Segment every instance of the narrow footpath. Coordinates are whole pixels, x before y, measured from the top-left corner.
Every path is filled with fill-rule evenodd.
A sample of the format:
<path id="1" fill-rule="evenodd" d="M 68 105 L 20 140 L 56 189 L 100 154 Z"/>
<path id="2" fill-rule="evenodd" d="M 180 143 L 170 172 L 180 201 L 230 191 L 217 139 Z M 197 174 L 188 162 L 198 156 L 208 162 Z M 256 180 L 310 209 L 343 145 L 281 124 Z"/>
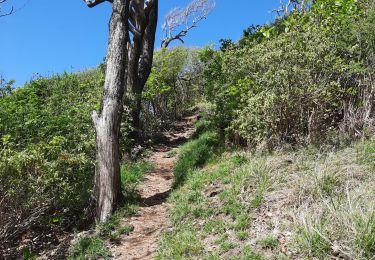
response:
<path id="1" fill-rule="evenodd" d="M 166 202 L 173 185 L 173 166 L 177 159 L 177 153 L 172 153 L 172 149 L 177 149 L 178 145 L 188 140 L 194 134 L 194 123 L 197 119 L 197 115 L 186 117 L 180 122 L 174 126 L 175 131 L 170 133 L 165 134 L 168 141 L 164 144 L 154 149 L 150 159 L 154 165 L 154 170 L 146 175 L 139 188 L 141 199 L 141 205 L 137 213 L 133 217 L 123 220 L 123 224 L 134 226 L 134 231 L 129 235 L 121 235 L 119 244 L 114 245 L 110 248 L 114 259 L 153 259 L 156 254 L 159 240 L 164 230 L 168 229 L 168 210 L 170 205 Z"/>

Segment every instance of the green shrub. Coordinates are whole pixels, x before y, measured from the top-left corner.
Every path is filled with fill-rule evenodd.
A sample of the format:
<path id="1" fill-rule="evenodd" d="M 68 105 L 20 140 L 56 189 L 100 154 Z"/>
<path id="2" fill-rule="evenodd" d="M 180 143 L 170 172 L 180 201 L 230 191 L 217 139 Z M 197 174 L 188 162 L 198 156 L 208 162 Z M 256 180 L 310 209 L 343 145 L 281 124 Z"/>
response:
<path id="1" fill-rule="evenodd" d="M 18 220 L 22 222 L 34 210 L 45 206 L 45 210 L 54 210 L 54 215 L 50 218 L 63 218 L 66 213 L 72 214 L 82 214 L 82 209 L 86 207 L 88 204 L 93 184 L 94 167 L 92 159 L 83 153 L 79 154 L 70 152 L 64 148 L 64 138 L 55 137 L 50 143 L 46 144 L 31 145 L 28 148 L 18 152 L 11 148 L 5 148 L 0 151 L 0 194 L 3 194 L 4 201 L 3 205 L 0 209 L 2 216 L 1 221 L 13 221 L 14 215 L 10 215 L 10 209 L 15 210 L 21 216 Z M 58 224 L 55 220 L 53 224 Z"/>
<path id="2" fill-rule="evenodd" d="M 197 137 L 201 135 L 206 132 L 208 132 L 214 130 L 213 122 L 208 118 L 208 114 L 205 112 L 203 113 L 201 113 L 201 118 L 196 122 L 195 127 L 195 131 L 194 135 Z"/>
<path id="3" fill-rule="evenodd" d="M 100 238 L 93 236 L 95 237 L 84 237 L 79 240 L 74 246 L 69 258 L 68 259 L 84 260 L 85 259 L 110 259 L 110 253 L 109 251 L 104 244 L 104 243 Z"/>
<path id="4" fill-rule="evenodd" d="M 57 232 L 70 227 L 87 223 L 90 214 L 83 214 L 83 210 L 89 205 L 91 192 L 94 182 L 95 144 L 95 135 L 90 115 L 93 110 L 98 108 L 102 84 L 104 77 L 103 71 L 99 69 L 90 71 L 73 74 L 66 73 L 48 78 L 39 78 L 28 83 L 24 87 L 15 89 L 12 93 L 0 98 L 0 195 L 3 199 L 0 208 L 0 225 L 12 230 L 17 238 L 23 231 L 17 228 L 28 222 L 31 230 L 35 227 L 46 229 L 52 229 Z M 0 237 L 1 242 L 0 250 L 8 247 L 13 248 L 12 243 L 17 243 L 16 239 L 8 239 L 9 232 L 4 232 Z M 32 222 L 28 221 L 30 217 L 34 218 Z M 18 252 L 9 252 L 15 256 Z"/>
<path id="5" fill-rule="evenodd" d="M 213 155 L 218 147 L 219 143 L 218 135 L 212 131 L 205 133 L 197 139 L 190 141 L 181 147 L 179 158 L 174 168 L 174 172 L 175 180 L 174 186 L 176 187 L 182 184 L 185 180 L 190 171 L 197 167 L 204 165 Z"/>
<path id="6" fill-rule="evenodd" d="M 284 18 L 280 18 L 270 25 L 266 25 L 247 32 L 243 40 L 222 51 L 215 51 L 209 48 L 202 51 L 201 58 L 207 67 L 205 74 L 206 79 L 205 90 L 207 100 L 214 104 L 215 112 L 212 121 L 216 128 L 226 136 L 226 140 L 235 144 L 272 149 L 285 143 L 296 145 L 311 143 L 318 146 L 330 141 L 330 133 L 340 129 L 353 138 L 368 124 L 360 114 L 370 107 L 364 107 L 368 100 L 360 93 L 371 93 L 371 83 L 362 77 L 373 73 L 373 49 L 367 47 L 373 45 L 375 35 L 371 27 L 375 14 L 374 7 L 366 1 L 329 1 L 317 1 L 309 11 L 302 13 L 295 12 Z"/>

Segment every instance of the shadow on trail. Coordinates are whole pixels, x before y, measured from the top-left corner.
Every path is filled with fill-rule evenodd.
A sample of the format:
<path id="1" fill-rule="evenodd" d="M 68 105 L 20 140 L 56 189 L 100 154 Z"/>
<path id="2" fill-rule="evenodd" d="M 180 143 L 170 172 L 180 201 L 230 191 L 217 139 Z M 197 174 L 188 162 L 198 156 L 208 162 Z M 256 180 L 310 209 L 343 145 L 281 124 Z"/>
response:
<path id="1" fill-rule="evenodd" d="M 166 202 L 171 192 L 171 190 L 168 190 L 168 191 L 160 193 L 158 193 L 150 197 L 146 198 L 140 200 L 140 206 L 143 207 L 151 207 L 153 206 L 160 205 Z"/>

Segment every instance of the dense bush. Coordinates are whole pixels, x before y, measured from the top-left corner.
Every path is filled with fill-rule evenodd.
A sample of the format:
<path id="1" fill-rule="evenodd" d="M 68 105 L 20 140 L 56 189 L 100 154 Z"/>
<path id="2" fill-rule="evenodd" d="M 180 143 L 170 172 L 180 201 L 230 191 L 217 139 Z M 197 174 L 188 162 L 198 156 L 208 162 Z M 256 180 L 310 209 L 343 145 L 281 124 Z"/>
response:
<path id="1" fill-rule="evenodd" d="M 54 241 L 55 237 L 36 236 L 33 231 L 38 229 L 39 234 L 47 230 L 68 229 L 84 221 L 82 210 L 88 205 L 93 184 L 95 153 L 94 134 L 90 117 L 91 111 L 99 107 L 99 100 L 103 78 L 103 72 L 100 69 L 82 73 L 57 75 L 50 78 L 40 78 L 32 81 L 21 88 L 15 89 L 0 98 L 0 220 L 0 250 L 11 248 L 18 239 L 35 239 L 29 249 L 35 252 L 44 240 Z M 5 253 L 11 255 L 15 252 L 10 250 Z"/>
<path id="2" fill-rule="evenodd" d="M 81 142 L 84 140 L 89 140 L 93 134 L 90 115 L 92 110 L 99 107 L 99 99 L 101 91 L 101 86 L 103 82 L 103 73 L 99 70 L 89 72 L 76 74 L 68 74 L 58 75 L 51 78 L 41 78 L 32 81 L 22 88 L 14 90 L 12 94 L 0 99 L 0 135 L 7 138 L 7 140 L 17 144 L 17 148 L 21 149 L 32 143 L 45 142 L 49 142 L 56 136 L 61 136 L 67 139 L 69 147 L 74 147 L 77 151 L 81 151 L 92 148 L 87 146 L 87 142 Z"/>
<path id="3" fill-rule="evenodd" d="M 200 58 L 206 63 L 206 96 L 215 106 L 215 124 L 226 136 L 228 141 L 253 147 L 261 145 L 271 148 L 285 143 L 298 144 L 309 142 L 320 144 L 326 142 L 331 133 L 340 129 L 345 133 L 352 136 L 362 135 L 364 129 L 371 127 L 373 120 L 373 97 L 374 91 L 371 80 L 373 73 L 373 55 L 375 35 L 372 28 L 375 12 L 373 6 L 362 1 L 340 0 L 342 1 L 318 1 L 306 12 L 294 12 L 283 18 L 278 19 L 272 24 L 246 31 L 242 40 L 237 45 L 226 41 L 220 52 L 207 48 Z"/>

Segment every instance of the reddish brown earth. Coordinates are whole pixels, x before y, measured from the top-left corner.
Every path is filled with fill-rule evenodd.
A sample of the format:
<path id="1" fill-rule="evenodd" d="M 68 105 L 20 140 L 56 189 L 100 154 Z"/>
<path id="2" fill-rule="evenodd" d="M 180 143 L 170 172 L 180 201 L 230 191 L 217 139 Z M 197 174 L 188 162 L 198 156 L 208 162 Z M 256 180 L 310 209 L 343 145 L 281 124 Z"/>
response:
<path id="1" fill-rule="evenodd" d="M 154 149 L 153 154 L 150 159 L 154 164 L 154 170 L 146 175 L 144 180 L 139 189 L 142 201 L 141 206 L 136 215 L 128 219 L 124 219 L 122 225 L 133 225 L 134 231 L 128 235 L 122 235 L 119 240 L 118 244 L 109 246 L 114 259 L 153 259 L 156 254 L 160 237 L 164 230 L 168 228 L 168 210 L 170 206 L 166 201 L 173 185 L 173 166 L 177 159 L 177 154 L 169 158 L 170 152 L 177 147 L 177 145 L 183 142 L 191 137 L 194 131 L 193 124 L 196 120 L 197 116 L 185 117 L 184 119 L 175 126 L 176 130 L 165 134 L 168 140 L 167 143 Z"/>

